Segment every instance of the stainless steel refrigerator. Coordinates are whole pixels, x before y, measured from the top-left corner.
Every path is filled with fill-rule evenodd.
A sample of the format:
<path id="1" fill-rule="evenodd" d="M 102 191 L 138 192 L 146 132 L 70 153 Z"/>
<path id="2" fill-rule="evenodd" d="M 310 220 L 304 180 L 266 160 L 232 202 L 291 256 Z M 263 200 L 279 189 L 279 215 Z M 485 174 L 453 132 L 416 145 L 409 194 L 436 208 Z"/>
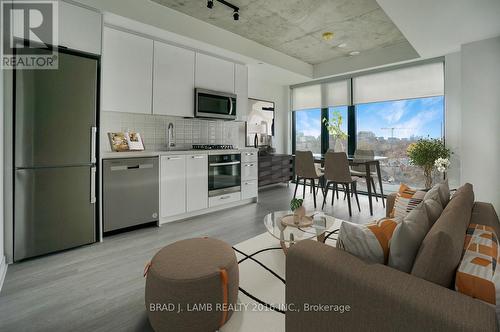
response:
<path id="1" fill-rule="evenodd" d="M 97 140 L 96 119 L 98 100 L 98 81 L 99 59 L 94 56 L 59 50 L 58 56 L 59 70 L 16 70 L 14 74 L 14 161 L 15 165 L 14 184 L 14 261 L 96 242 L 96 144 Z"/>

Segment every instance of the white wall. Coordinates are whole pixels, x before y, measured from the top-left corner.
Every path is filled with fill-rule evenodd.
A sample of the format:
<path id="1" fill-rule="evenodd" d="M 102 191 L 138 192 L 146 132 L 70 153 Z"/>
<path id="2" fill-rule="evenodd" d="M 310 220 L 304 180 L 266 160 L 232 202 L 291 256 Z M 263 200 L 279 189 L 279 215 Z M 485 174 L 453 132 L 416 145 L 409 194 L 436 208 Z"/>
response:
<path id="1" fill-rule="evenodd" d="M 255 69 L 254 71 L 250 65 L 249 69 L 248 82 L 249 98 L 258 99 L 275 102 L 275 135 L 273 139 L 273 143 L 277 153 L 288 153 L 291 148 L 289 145 L 290 140 L 288 139 L 290 126 L 289 109 L 289 85 L 282 85 L 266 81 Z"/>
<path id="2" fill-rule="evenodd" d="M 461 101 L 462 119 L 461 166 L 461 183 L 468 182 L 473 183 L 476 200 L 490 202 L 494 204 L 496 211 L 500 213 L 500 94 L 500 37 L 464 44 L 461 49 L 461 85 L 462 96 Z"/>
<path id="3" fill-rule="evenodd" d="M 450 169 L 447 173 L 449 181 L 450 187 L 457 188 L 460 184 L 460 172 L 461 166 L 460 162 L 461 156 L 462 120 L 461 122 L 461 53 L 457 52 L 445 56 L 445 135 L 446 145 L 453 153 L 450 159 L 451 163 Z"/>

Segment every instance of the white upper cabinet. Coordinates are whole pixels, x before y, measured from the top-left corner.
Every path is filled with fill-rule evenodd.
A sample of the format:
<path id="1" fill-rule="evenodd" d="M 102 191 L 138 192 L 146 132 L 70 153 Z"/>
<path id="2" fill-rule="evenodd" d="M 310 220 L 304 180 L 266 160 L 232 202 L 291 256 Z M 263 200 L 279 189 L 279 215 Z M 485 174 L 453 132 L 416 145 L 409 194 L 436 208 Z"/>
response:
<path id="1" fill-rule="evenodd" d="M 135 113 L 142 113 L 151 114 L 152 110 L 152 93 L 153 45 L 153 41 L 149 39 L 133 34 L 106 27 L 103 28 L 102 77 L 102 110 Z"/>
<path id="2" fill-rule="evenodd" d="M 237 120 L 246 121 L 247 117 L 248 99 L 248 70 L 247 65 L 235 64 L 235 93 L 237 96 L 237 104 L 236 108 Z"/>
<path id="3" fill-rule="evenodd" d="M 195 84 L 197 88 L 202 88 L 217 91 L 233 93 L 235 92 L 234 76 L 235 64 L 232 62 L 200 53 L 196 53 L 196 67 Z"/>
<path id="4" fill-rule="evenodd" d="M 195 52 L 160 42 L 154 41 L 153 100 L 153 113 L 173 116 L 194 117 L 194 88 L 195 66 Z"/>
<path id="5" fill-rule="evenodd" d="M 101 42 L 102 20 L 102 15 L 96 11 L 84 8 L 61 1 L 59 1 L 59 10 L 58 14 L 59 20 L 58 22 L 59 26 L 59 44 L 66 47 L 95 54 L 101 54 Z"/>

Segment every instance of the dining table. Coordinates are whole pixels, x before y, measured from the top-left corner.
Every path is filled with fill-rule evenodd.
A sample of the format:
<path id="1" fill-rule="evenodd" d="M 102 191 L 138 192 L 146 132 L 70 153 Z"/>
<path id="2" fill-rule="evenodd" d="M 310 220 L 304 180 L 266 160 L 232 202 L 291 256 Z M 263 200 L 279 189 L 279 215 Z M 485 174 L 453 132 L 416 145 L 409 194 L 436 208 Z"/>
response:
<path id="1" fill-rule="evenodd" d="M 388 157 L 382 156 L 370 156 L 372 157 L 363 156 L 361 157 L 352 155 L 348 155 L 349 166 L 364 166 L 366 171 L 366 176 L 367 190 L 369 203 L 370 215 L 374 215 L 373 214 L 372 189 L 370 184 L 371 182 L 371 173 L 370 169 L 373 164 L 376 168 L 377 176 L 380 188 L 380 193 L 383 205 L 385 208 L 385 204 L 383 191 L 382 178 L 380 168 L 380 161 L 388 159 Z M 315 163 L 320 163 L 323 167 L 324 163 L 324 154 L 313 154 L 314 159 Z"/>

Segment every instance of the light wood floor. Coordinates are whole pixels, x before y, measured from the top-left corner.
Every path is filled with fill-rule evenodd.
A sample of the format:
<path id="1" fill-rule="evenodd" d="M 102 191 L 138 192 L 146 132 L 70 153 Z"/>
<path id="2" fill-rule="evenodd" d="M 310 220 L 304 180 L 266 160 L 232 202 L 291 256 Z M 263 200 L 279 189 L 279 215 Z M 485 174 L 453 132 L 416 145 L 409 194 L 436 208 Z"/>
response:
<path id="1" fill-rule="evenodd" d="M 261 219 L 268 213 L 275 210 L 287 210 L 295 187 L 291 183 L 290 187 L 284 185 L 264 190 L 259 193 L 259 203 L 234 208 L 156 227 L 142 229 L 105 238 L 104 242 L 15 264 L 9 266 L 5 281 L 0 294 L 0 331 L 151 331 L 144 308 L 144 286 L 145 280 L 142 276 L 144 265 L 161 247 L 181 239 L 200 236 L 208 236 L 220 239 L 234 245 L 266 231 Z M 342 200 L 342 194 L 340 201 L 336 200 L 333 210 L 329 203 L 324 212 L 336 217 L 354 222 L 363 223 L 382 217 L 385 213 L 381 202 L 374 202 L 374 217 L 369 216 L 367 196 L 360 195 L 361 213 L 359 213 L 353 199 L 353 217 L 349 219 L 346 201 Z M 313 206 L 312 197 L 307 187 L 305 204 L 310 210 Z M 318 200 L 320 208 L 322 197 L 320 193 Z M 297 196 L 301 197 L 301 185 Z"/>

